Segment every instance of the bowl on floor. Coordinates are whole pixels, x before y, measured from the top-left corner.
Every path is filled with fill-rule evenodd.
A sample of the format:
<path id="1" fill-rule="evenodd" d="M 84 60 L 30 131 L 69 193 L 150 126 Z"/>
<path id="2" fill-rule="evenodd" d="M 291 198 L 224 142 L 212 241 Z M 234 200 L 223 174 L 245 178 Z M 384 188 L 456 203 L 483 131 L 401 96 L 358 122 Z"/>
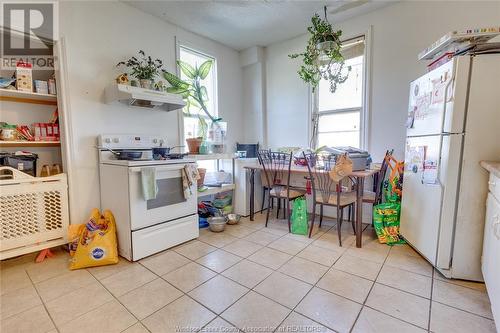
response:
<path id="1" fill-rule="evenodd" d="M 227 217 L 228 219 L 227 224 L 232 225 L 239 223 L 240 219 L 241 219 L 241 215 L 232 213 L 230 214 L 228 214 Z"/>
<path id="2" fill-rule="evenodd" d="M 208 219 L 209 227 L 212 232 L 220 232 L 224 231 L 226 223 L 226 218 L 224 217 L 211 217 L 209 218 Z"/>

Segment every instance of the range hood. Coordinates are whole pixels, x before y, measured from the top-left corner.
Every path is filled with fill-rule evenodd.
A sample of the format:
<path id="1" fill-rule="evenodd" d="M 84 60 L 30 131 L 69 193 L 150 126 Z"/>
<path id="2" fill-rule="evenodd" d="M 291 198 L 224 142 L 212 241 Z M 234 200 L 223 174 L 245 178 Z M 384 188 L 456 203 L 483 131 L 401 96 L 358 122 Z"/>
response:
<path id="1" fill-rule="evenodd" d="M 105 89 L 105 103 L 112 104 L 119 102 L 123 104 L 131 106 L 171 111 L 177 110 L 183 108 L 186 104 L 180 95 L 136 87 L 128 85 L 118 84 L 112 84 Z"/>

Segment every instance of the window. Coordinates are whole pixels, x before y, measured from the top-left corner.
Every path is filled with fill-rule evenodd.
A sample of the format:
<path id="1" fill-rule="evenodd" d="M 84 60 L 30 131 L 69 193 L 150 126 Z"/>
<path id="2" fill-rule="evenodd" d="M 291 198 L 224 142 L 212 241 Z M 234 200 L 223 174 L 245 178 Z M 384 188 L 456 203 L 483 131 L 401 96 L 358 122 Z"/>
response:
<path id="1" fill-rule="evenodd" d="M 217 110 L 217 92 L 216 69 L 216 62 L 214 58 L 184 46 L 179 46 L 179 59 L 189 64 L 194 67 L 198 67 L 207 60 L 213 60 L 212 69 L 205 79 L 201 81 L 201 85 L 206 87 L 208 100 L 205 103 L 210 114 L 216 118 L 218 113 Z M 209 118 L 202 109 L 193 105 L 190 105 L 189 110 L 185 109 L 183 122 L 184 124 L 184 139 L 200 136 L 200 117 L 206 121 L 208 125 L 210 125 Z M 181 79 L 188 80 L 185 74 L 181 70 L 180 75 Z"/>
<path id="2" fill-rule="evenodd" d="M 361 129 L 362 121 L 364 86 L 364 37 L 360 37 L 343 42 L 342 53 L 345 59 L 345 67 L 351 66 L 351 71 L 346 82 L 337 86 L 337 90 L 332 94 L 329 89 L 329 82 L 326 80 L 321 80 L 317 91 L 317 114 L 315 118 L 317 121 L 317 147 L 325 146 L 351 146 L 360 148 L 362 144 L 362 136 Z"/>

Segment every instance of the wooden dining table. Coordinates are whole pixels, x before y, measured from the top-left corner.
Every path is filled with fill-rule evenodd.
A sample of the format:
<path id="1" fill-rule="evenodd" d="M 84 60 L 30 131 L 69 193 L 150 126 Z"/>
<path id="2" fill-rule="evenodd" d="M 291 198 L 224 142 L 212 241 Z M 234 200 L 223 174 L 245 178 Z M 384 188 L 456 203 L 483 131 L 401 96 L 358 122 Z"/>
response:
<path id="1" fill-rule="evenodd" d="M 353 171 L 346 176 L 348 176 L 354 179 L 356 186 L 356 216 L 355 225 L 356 243 L 356 247 L 361 248 L 362 246 L 362 203 L 365 181 L 366 177 L 372 177 L 380 172 L 378 169 L 365 169 L 367 170 Z M 255 189 L 255 172 L 258 170 L 263 170 L 262 165 L 249 165 L 244 167 L 250 171 L 250 220 L 253 221 L 255 212 L 255 201 L 254 197 Z M 290 170 L 291 174 L 295 174 L 307 176 L 309 175 L 308 167 L 304 166 L 293 165 Z"/>

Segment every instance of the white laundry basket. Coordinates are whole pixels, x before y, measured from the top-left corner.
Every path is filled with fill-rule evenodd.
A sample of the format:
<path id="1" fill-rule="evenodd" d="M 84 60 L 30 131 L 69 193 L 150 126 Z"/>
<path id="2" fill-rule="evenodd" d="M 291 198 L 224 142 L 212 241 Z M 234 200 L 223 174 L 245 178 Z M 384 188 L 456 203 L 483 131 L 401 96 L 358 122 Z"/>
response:
<path id="1" fill-rule="evenodd" d="M 67 178 L 65 174 L 46 177 L 33 177 L 10 167 L 0 167 L 0 260 L 67 243 L 67 230 L 69 222 L 67 184 Z"/>

